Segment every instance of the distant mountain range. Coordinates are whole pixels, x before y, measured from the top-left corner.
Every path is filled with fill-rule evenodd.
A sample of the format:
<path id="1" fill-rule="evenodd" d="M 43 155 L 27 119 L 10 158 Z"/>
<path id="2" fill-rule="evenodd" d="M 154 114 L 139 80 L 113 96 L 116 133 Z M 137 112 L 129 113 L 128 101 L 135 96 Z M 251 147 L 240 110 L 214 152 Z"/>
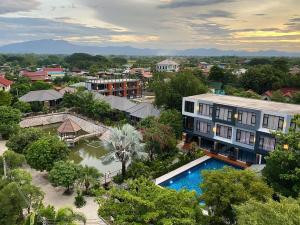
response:
<path id="1" fill-rule="evenodd" d="M 44 40 L 40 40 L 23 42 L 0 46 L 0 53 L 25 53 L 48 54 L 70 54 L 78 52 L 84 53 L 106 55 L 119 55 L 152 56 L 160 56 L 158 55 L 167 56 L 267 56 L 265 57 L 275 56 L 300 57 L 300 52 L 285 52 L 273 50 L 251 52 L 247 51 L 223 50 L 212 48 L 207 49 L 205 48 L 200 48 L 181 50 L 152 49 L 146 48 L 136 48 L 129 46 L 109 46 L 105 47 L 93 46 L 88 46 L 76 45 L 66 41 L 60 40 L 56 40 L 46 39 Z"/>

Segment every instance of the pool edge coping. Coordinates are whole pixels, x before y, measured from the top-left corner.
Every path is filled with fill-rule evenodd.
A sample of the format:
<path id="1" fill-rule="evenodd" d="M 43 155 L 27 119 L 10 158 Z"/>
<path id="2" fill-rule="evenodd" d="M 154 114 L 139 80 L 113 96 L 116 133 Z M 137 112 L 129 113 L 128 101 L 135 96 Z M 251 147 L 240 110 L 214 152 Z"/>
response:
<path id="1" fill-rule="evenodd" d="M 207 160 L 213 158 L 211 157 L 206 155 L 193 161 L 178 168 L 170 172 L 155 179 L 154 182 L 157 186 L 158 185 L 173 177 L 174 177 L 182 173 L 187 170 L 192 168 Z"/>

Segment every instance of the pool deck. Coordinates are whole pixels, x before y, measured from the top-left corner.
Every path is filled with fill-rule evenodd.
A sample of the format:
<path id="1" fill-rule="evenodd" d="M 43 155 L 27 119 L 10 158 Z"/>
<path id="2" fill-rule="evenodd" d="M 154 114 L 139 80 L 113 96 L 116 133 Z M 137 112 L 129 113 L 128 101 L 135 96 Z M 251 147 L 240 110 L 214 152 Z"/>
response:
<path id="1" fill-rule="evenodd" d="M 193 167 L 196 166 L 201 163 L 211 158 L 211 156 L 206 155 L 187 164 L 178 168 L 177 169 L 170 172 L 162 176 L 155 179 L 155 184 L 157 185 L 179 174 L 180 174 L 185 171 L 188 170 Z"/>
<path id="2" fill-rule="evenodd" d="M 244 169 L 247 169 L 245 168 L 249 167 L 247 164 L 241 161 L 236 160 L 232 160 L 225 156 L 218 154 L 214 154 L 206 150 L 204 150 L 205 154 L 210 157 L 212 158 L 216 158 L 217 159 L 228 163 L 235 166 L 240 167 Z"/>

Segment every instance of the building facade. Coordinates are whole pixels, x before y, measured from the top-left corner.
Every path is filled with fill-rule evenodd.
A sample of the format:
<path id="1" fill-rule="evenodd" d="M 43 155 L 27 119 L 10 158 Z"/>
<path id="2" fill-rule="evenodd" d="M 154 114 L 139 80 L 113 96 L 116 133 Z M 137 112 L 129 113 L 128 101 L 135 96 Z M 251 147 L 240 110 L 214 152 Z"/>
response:
<path id="1" fill-rule="evenodd" d="M 171 60 L 165 60 L 161 62 L 160 61 L 157 65 L 156 63 L 156 71 L 161 72 L 178 72 L 179 70 L 179 64 Z"/>
<path id="2" fill-rule="evenodd" d="M 142 84 L 141 80 L 137 79 L 90 79 L 86 81 L 86 88 L 90 91 L 95 91 L 100 93 L 106 96 L 111 95 L 122 97 L 133 98 L 137 98 L 142 97 Z"/>
<path id="3" fill-rule="evenodd" d="M 206 94 L 183 98 L 182 109 L 184 124 L 184 130 L 186 134 L 186 141 L 190 142 L 194 141 L 198 143 L 200 147 L 215 153 L 221 154 L 231 158 L 253 164 L 263 164 L 265 161 L 264 157 L 275 149 L 276 140 L 273 134 L 274 131 L 288 132 L 289 128 L 295 126 L 293 119 L 294 115 L 300 114 L 300 105 L 289 104 L 252 99 L 230 96 Z"/>

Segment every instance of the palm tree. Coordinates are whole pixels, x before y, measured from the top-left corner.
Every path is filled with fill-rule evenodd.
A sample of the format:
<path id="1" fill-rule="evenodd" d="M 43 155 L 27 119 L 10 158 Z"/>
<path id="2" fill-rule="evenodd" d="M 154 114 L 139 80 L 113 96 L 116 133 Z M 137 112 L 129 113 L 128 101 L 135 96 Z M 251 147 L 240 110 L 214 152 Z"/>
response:
<path id="1" fill-rule="evenodd" d="M 122 164 L 122 175 L 124 179 L 126 172 L 126 165 L 129 160 L 134 156 L 139 154 L 143 149 L 143 145 L 144 146 L 141 142 L 142 140 L 142 136 L 139 131 L 138 131 L 132 126 L 128 124 L 124 124 L 122 128 L 112 128 L 109 140 L 105 140 L 104 142 L 104 146 L 110 151 L 110 154 L 106 157 L 109 158 L 115 158 L 121 162 Z"/>
<path id="2" fill-rule="evenodd" d="M 85 187 L 85 192 L 87 193 L 92 185 L 96 184 L 100 177 L 102 177 L 102 174 L 98 172 L 98 170 L 96 168 L 92 167 L 84 166 L 80 172 L 81 174 L 80 173 L 79 183 Z"/>
<path id="3" fill-rule="evenodd" d="M 39 212 L 33 212 L 29 214 L 25 221 L 24 225 L 41 225 L 46 224 L 67 225 L 75 225 L 82 224 L 80 223 L 86 224 L 86 218 L 82 213 L 78 213 L 73 211 L 72 208 L 67 207 L 65 208 L 60 208 L 56 213 L 53 206 L 47 206 L 46 208 L 42 208 Z"/>

